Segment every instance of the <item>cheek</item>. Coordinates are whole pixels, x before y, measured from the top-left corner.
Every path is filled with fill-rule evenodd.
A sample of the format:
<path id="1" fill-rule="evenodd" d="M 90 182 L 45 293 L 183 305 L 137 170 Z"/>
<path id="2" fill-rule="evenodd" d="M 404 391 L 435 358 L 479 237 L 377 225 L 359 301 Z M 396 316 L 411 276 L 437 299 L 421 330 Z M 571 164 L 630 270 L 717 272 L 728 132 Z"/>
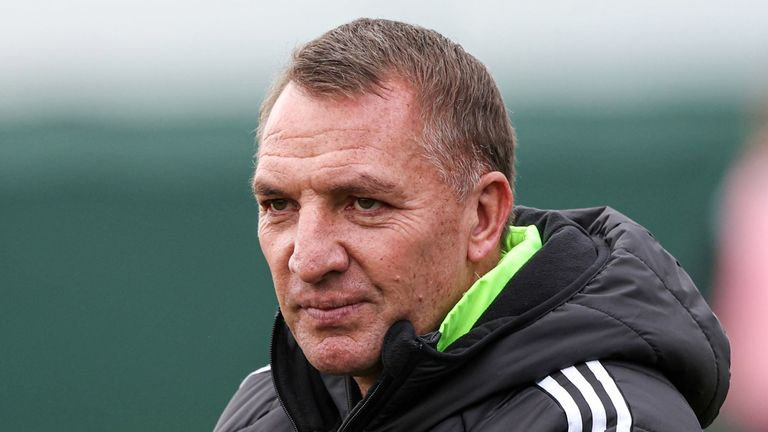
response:
<path id="1" fill-rule="evenodd" d="M 288 270 L 288 261 L 293 249 L 293 230 L 289 229 L 278 230 L 268 227 L 260 227 L 258 234 L 259 245 L 272 273 Z"/>
<path id="2" fill-rule="evenodd" d="M 410 259 L 408 283 L 403 284 L 403 296 L 408 298 L 412 321 L 420 334 L 436 330 L 445 315 L 461 297 L 468 286 L 466 252 L 460 238 L 459 231 L 446 220 L 444 224 L 436 225 L 430 237 L 413 249 Z"/>
<path id="3" fill-rule="evenodd" d="M 384 273 L 379 281 L 386 281 L 383 287 L 385 296 L 389 297 L 390 307 L 398 309 L 401 313 L 411 315 L 419 315 L 436 307 L 440 309 L 439 304 L 452 297 L 451 293 L 456 291 L 456 271 L 460 266 L 455 249 L 450 245 L 430 240 L 416 243 L 411 240 L 409 247 L 391 248 L 389 254 L 380 258 L 380 268 Z M 407 317 L 413 320 L 414 316 Z"/>
<path id="4" fill-rule="evenodd" d="M 285 233 L 277 233 L 273 231 L 259 231 L 259 242 L 261 250 L 269 268 L 272 278 L 274 287 L 279 305 L 284 311 L 285 302 L 285 298 L 288 294 L 290 275 L 288 264 L 292 248 L 290 240 Z"/>

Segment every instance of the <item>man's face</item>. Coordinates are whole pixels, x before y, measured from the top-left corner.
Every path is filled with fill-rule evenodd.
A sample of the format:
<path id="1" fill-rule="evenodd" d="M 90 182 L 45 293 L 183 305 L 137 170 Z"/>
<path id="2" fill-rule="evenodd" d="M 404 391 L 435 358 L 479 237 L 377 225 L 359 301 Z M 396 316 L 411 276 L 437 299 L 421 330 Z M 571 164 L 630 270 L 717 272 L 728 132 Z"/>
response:
<path id="1" fill-rule="evenodd" d="M 455 199 L 452 190 L 442 181 L 436 168 L 424 158 L 417 140 L 422 127 L 412 111 L 415 102 L 408 87 L 391 81 L 383 97 L 371 94 L 351 99 L 315 99 L 290 83 L 279 97 L 263 130 L 253 187 L 260 205 L 259 242 L 271 270 L 279 305 L 287 324 L 311 364 L 326 373 L 360 376 L 376 374 L 383 337 L 391 324 L 403 318 L 412 322 L 419 333 L 434 331 L 471 282 L 472 272 L 466 259 L 471 211 Z"/>

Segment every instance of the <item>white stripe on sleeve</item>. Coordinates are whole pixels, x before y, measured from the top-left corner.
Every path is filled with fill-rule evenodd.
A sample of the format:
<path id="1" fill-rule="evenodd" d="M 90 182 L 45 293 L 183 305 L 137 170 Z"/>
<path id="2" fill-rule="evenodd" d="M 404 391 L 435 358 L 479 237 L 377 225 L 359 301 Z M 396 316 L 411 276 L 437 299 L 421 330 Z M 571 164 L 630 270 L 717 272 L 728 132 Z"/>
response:
<path id="1" fill-rule="evenodd" d="M 589 368 L 600 382 L 614 405 L 617 415 L 617 423 L 616 432 L 630 432 L 632 421 L 631 413 L 625 400 L 611 376 L 599 361 L 595 360 L 586 363 Z"/>
<path id="2" fill-rule="evenodd" d="M 572 397 L 557 381 L 550 376 L 548 376 L 537 382 L 537 385 L 548 393 L 558 402 L 565 412 L 568 424 L 568 432 L 582 432 L 582 419 L 580 411 Z"/>
<path id="3" fill-rule="evenodd" d="M 269 371 L 271 370 L 271 364 L 267 364 L 267 365 L 256 370 L 252 372 L 244 378 L 239 387 L 240 388 L 242 388 L 246 381 L 253 375 Z"/>
<path id="4" fill-rule="evenodd" d="M 573 383 L 580 392 L 586 401 L 592 413 L 592 432 L 604 432 L 606 429 L 606 412 L 602 402 L 596 393 L 593 388 L 580 372 L 572 366 L 562 370 L 562 373 Z"/>

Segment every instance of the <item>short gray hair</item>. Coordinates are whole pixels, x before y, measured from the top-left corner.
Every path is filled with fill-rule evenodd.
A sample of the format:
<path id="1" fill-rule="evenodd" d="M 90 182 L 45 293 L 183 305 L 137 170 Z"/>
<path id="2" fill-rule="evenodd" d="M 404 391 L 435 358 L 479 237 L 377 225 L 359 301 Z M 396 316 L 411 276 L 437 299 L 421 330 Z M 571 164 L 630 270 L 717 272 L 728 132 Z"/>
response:
<path id="1" fill-rule="evenodd" d="M 455 190 L 459 199 L 463 199 L 486 172 L 501 171 L 513 186 L 515 173 L 514 160 L 515 134 L 498 88 L 484 65 L 460 46 L 435 31 L 404 23 L 380 19 L 359 19 L 333 29 L 295 50 L 287 67 L 275 81 L 261 107 L 257 137 L 261 139 L 262 130 L 278 97 L 289 82 L 293 82 L 312 96 L 321 97 L 345 96 L 350 98 L 379 91 L 389 77 L 403 78 L 415 91 L 423 128 L 421 141 L 426 158 L 436 166 L 445 182 Z"/>

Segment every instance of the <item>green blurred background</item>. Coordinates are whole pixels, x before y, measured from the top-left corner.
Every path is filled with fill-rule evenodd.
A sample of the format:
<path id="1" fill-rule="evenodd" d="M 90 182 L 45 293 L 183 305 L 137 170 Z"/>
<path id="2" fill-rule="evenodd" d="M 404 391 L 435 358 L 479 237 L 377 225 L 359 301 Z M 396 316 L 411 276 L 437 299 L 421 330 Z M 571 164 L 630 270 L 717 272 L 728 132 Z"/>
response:
<path id="1" fill-rule="evenodd" d="M 257 209 L 249 190 L 256 113 L 263 89 L 294 44 L 359 15 L 382 16 L 420 23 L 446 33 L 488 64 L 505 94 L 519 136 L 517 203 L 538 207 L 559 208 L 611 205 L 648 227 L 679 260 L 706 294 L 711 288 L 719 185 L 749 132 L 753 84 L 766 56 L 747 59 L 751 38 L 718 45 L 704 31 L 675 40 L 679 30 L 742 27 L 748 38 L 760 35 L 752 9 L 742 10 L 742 24 L 715 8 L 701 13 L 715 22 L 672 22 L 648 9 L 609 9 L 607 18 L 594 5 L 578 10 L 560 3 L 556 15 L 543 8 L 496 4 L 480 9 L 465 9 L 459 2 L 449 2 L 444 17 L 430 15 L 437 3 L 410 7 L 404 2 L 380 9 L 344 2 L 310 10 L 297 22 L 292 7 L 264 10 L 237 1 L 215 9 L 197 5 L 178 15 L 174 2 L 133 7 L 117 1 L 109 8 L 87 10 L 97 3 L 80 0 L 70 9 L 38 1 L 5 14 L 7 43 L 0 48 L 10 67 L 0 71 L 0 323 L 0 429 L 85 431 L 210 430 L 243 376 L 268 362 L 268 336 L 276 306 L 269 275 L 256 239 Z M 197 28 L 210 15 L 221 23 L 206 31 Z M 573 53 L 573 39 L 583 35 L 585 46 Z M 721 64 L 725 51 L 731 54 L 730 69 Z M 656 39 L 670 41 L 672 48 L 654 45 Z M 252 27 L 252 20 L 264 22 L 266 29 Z M 672 15 L 683 18 L 687 11 L 680 7 Z M 655 16 L 657 29 L 646 27 Z"/>

